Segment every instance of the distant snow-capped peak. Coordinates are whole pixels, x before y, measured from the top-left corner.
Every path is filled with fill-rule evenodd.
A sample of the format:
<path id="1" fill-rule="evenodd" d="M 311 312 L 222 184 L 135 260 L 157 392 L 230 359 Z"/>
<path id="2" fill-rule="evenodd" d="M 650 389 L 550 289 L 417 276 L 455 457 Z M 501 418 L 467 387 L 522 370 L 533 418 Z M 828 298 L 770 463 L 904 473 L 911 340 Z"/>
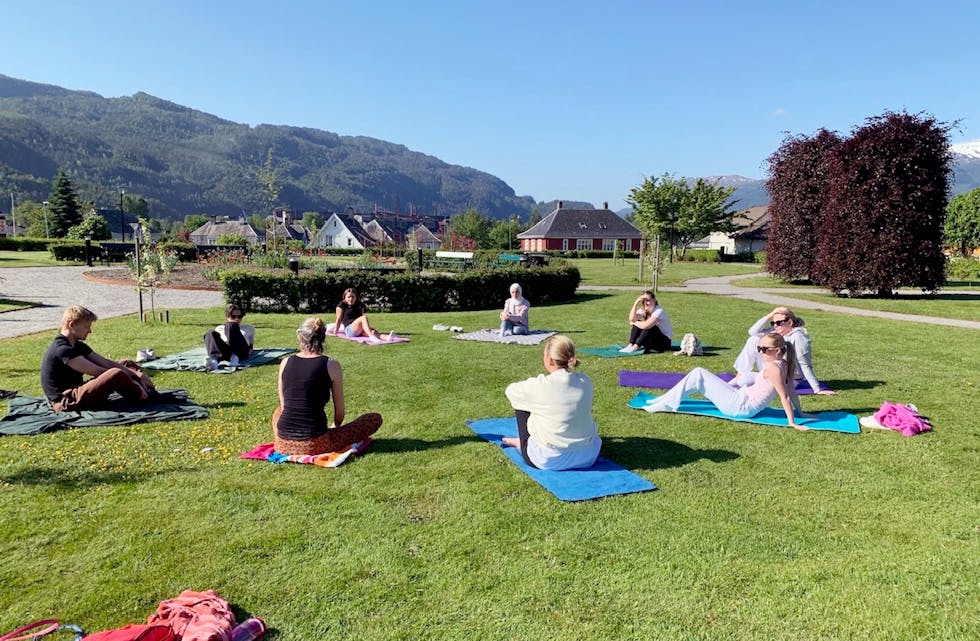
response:
<path id="1" fill-rule="evenodd" d="M 952 144 L 951 149 L 953 153 L 969 157 L 975 159 L 980 159 L 980 140 Z"/>

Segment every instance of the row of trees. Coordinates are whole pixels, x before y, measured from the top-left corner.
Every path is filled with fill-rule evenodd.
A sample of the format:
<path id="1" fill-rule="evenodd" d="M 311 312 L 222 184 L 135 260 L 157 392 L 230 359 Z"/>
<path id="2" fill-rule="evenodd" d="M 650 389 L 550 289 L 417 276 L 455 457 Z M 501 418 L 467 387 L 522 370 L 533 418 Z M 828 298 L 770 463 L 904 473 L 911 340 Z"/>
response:
<path id="1" fill-rule="evenodd" d="M 836 293 L 873 291 L 886 296 L 902 285 L 934 291 L 944 283 L 945 264 L 943 232 L 951 166 L 947 126 L 929 116 L 890 112 L 869 119 L 846 138 L 822 129 L 812 136 L 789 136 L 768 161 L 771 223 L 767 245 L 767 270 L 784 279 L 807 279 Z"/>

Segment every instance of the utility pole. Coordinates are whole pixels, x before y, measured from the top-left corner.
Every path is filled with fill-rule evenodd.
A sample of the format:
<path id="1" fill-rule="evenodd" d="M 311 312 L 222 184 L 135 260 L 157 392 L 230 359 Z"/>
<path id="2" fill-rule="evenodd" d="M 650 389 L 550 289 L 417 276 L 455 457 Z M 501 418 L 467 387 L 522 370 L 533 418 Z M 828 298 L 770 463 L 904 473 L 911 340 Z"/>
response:
<path id="1" fill-rule="evenodd" d="M 124 219 L 123 198 L 126 191 L 121 189 L 119 195 L 120 224 L 121 240 L 123 242 L 125 242 L 125 224 Z"/>
<path id="2" fill-rule="evenodd" d="M 15 209 L 14 194 L 12 191 L 10 195 L 11 206 L 12 228 L 12 236 L 16 238 L 17 231 Z"/>

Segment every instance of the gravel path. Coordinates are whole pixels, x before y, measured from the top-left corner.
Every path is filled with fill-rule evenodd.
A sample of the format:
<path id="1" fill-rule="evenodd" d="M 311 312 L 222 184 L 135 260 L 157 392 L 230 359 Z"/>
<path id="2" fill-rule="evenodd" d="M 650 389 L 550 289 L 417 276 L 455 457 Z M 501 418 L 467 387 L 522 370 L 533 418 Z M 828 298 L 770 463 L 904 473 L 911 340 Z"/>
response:
<path id="1" fill-rule="evenodd" d="M 85 272 L 97 273 L 101 269 L 84 266 L 57 266 L 49 267 L 0 268 L 0 298 L 41 303 L 40 307 L 8 312 L 0 314 L 0 339 L 59 329 L 63 309 L 72 304 L 80 304 L 92 310 L 102 319 L 130 314 L 138 315 L 139 299 L 133 285 L 94 283 L 82 277 Z M 158 311 L 185 308 L 206 308 L 224 305 L 223 292 L 217 291 L 158 289 L 155 294 L 155 306 Z M 150 298 L 148 293 L 143 293 L 144 310 L 150 310 Z"/>

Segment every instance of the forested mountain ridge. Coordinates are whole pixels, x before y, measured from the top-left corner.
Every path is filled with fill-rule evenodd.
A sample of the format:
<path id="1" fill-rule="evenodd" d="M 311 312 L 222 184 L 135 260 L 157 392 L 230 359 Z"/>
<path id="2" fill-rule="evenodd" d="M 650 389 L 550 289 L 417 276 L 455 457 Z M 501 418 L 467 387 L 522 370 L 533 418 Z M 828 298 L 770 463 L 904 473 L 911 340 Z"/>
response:
<path id="1" fill-rule="evenodd" d="M 346 136 L 311 128 L 265 125 L 251 127 L 141 93 L 129 97 L 105 98 L 97 94 L 30 82 L 0 75 L 0 194 L 16 193 L 19 199 L 44 200 L 59 167 L 64 168 L 81 198 L 109 208 L 118 201 L 120 188 L 143 197 L 150 203 L 151 216 L 172 218 L 194 213 L 237 215 L 268 212 L 273 205 L 300 211 L 344 211 L 348 206 L 363 211 L 375 207 L 406 212 L 412 207 L 420 214 L 452 215 L 473 207 L 482 214 L 501 219 L 517 214 L 525 218 L 536 204 L 530 196 L 519 197 L 499 178 L 471 168 L 453 165 L 403 146 L 368 137 Z"/>

